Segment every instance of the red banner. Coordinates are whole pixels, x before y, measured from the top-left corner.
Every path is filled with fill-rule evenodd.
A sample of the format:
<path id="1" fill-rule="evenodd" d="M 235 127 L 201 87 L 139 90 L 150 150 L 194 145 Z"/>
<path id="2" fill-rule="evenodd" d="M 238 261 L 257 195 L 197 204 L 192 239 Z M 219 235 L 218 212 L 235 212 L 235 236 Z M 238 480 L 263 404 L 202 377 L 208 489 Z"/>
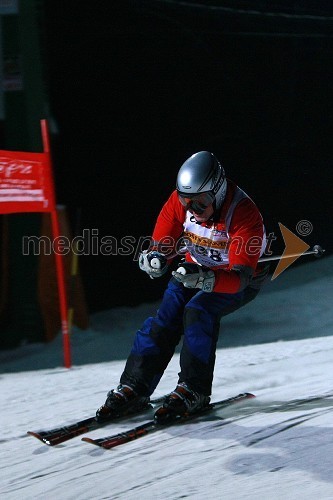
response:
<path id="1" fill-rule="evenodd" d="M 59 224 L 55 200 L 55 192 L 50 151 L 50 140 L 47 120 L 43 119 L 41 123 L 41 128 L 43 143 L 43 153 L 18 152 L 0 150 L 0 214 L 6 214 L 24 212 L 51 212 L 52 235 L 55 242 L 60 236 Z M 71 368 L 71 356 L 67 301 L 67 294 L 64 273 L 63 257 L 60 252 L 55 251 L 55 261 L 56 265 L 63 339 L 64 357 L 64 363 L 67 368 Z"/>
<path id="2" fill-rule="evenodd" d="M 37 212 L 49 212 L 55 209 L 55 204 L 54 195 L 52 187 L 50 161 L 48 153 L 38 153 L 7 151 L 0 150 L 0 213 Z"/>

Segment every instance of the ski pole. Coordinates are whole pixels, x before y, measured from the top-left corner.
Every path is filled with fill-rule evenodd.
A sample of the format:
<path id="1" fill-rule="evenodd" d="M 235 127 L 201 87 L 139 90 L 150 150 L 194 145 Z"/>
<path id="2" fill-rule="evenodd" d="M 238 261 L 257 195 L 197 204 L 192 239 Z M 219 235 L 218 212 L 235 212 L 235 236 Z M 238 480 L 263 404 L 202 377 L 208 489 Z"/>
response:
<path id="1" fill-rule="evenodd" d="M 259 258 L 259 262 L 266 262 L 284 259 L 295 257 L 299 257 L 307 255 L 313 255 L 317 258 L 321 257 L 324 254 L 325 250 L 319 245 L 315 245 L 312 250 L 309 250 L 301 254 L 297 253 L 295 254 L 279 255 L 275 255 L 264 257 Z M 164 255 L 169 259 L 170 259 L 183 254 L 187 251 L 187 247 L 182 247 L 176 252 L 175 252 L 169 256 L 170 255 Z"/>
<path id="2" fill-rule="evenodd" d="M 318 258 L 322 256 L 324 254 L 325 250 L 319 245 L 315 245 L 312 250 L 307 251 L 302 254 L 292 254 L 282 255 L 263 257 L 259 258 L 259 262 L 265 262 L 284 259 L 295 257 L 299 257 L 307 255 L 313 255 Z"/>

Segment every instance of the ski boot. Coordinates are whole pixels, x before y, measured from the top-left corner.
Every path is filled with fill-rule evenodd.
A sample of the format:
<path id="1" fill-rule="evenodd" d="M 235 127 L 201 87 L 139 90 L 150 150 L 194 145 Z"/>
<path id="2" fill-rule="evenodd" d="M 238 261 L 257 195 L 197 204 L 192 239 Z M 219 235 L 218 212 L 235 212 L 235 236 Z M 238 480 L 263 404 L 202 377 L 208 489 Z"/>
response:
<path id="1" fill-rule="evenodd" d="M 157 423 L 162 424 L 166 424 L 171 421 L 196 412 L 209 405 L 210 397 L 203 395 L 191 390 L 183 381 L 177 385 L 176 389 L 167 396 L 163 405 L 155 413 L 154 418 Z"/>
<path id="2" fill-rule="evenodd" d="M 96 420 L 99 422 L 103 422 L 129 414 L 139 412 L 149 407 L 150 398 L 148 397 L 138 395 L 132 388 L 126 385 L 119 385 L 116 390 L 112 390 L 107 394 L 107 398 L 104 404 L 96 411 Z"/>

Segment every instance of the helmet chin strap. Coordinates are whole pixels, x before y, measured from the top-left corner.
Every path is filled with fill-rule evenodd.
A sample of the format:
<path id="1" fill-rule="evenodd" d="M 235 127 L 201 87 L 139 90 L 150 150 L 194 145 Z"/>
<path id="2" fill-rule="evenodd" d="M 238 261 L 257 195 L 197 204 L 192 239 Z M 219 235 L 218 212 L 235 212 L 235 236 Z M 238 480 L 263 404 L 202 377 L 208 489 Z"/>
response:
<path id="1" fill-rule="evenodd" d="M 213 222 L 217 222 L 219 220 L 222 207 L 223 203 L 218 209 L 216 203 L 216 198 L 213 203 L 213 207 L 214 211 L 211 217 L 211 218 Z"/>
<path id="2" fill-rule="evenodd" d="M 214 209 L 213 216 L 217 210 L 216 197 L 215 198 L 213 202 L 213 211 Z"/>

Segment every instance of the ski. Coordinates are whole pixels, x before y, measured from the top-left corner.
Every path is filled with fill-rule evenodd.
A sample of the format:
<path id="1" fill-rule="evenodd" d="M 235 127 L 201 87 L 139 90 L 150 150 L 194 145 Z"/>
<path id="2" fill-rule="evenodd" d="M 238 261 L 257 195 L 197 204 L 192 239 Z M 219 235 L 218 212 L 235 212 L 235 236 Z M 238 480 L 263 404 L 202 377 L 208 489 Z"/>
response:
<path id="1" fill-rule="evenodd" d="M 134 428 L 115 435 L 94 439 L 87 437 L 80 438 L 83 441 L 106 449 L 110 449 L 123 444 L 157 431 L 172 425 L 183 423 L 193 420 L 205 414 L 214 410 L 224 408 L 236 403 L 239 403 L 248 399 L 256 398 L 254 394 L 246 392 L 233 397 L 211 403 L 204 408 L 194 413 L 181 417 L 176 418 L 167 424 L 160 424 L 153 420 L 146 422 L 141 425 Z"/>
<path id="2" fill-rule="evenodd" d="M 148 411 L 157 406 L 163 403 L 166 396 L 165 394 L 164 396 L 157 398 L 151 400 L 148 406 L 139 412 L 136 412 L 115 418 L 115 419 L 102 422 L 98 422 L 95 417 L 90 417 L 76 422 L 72 424 L 48 430 L 34 431 L 28 431 L 27 434 L 34 437 L 49 446 L 55 446 L 73 438 L 96 429 L 107 425 L 115 421 L 119 421 L 127 417 L 135 416 L 137 414 Z"/>

